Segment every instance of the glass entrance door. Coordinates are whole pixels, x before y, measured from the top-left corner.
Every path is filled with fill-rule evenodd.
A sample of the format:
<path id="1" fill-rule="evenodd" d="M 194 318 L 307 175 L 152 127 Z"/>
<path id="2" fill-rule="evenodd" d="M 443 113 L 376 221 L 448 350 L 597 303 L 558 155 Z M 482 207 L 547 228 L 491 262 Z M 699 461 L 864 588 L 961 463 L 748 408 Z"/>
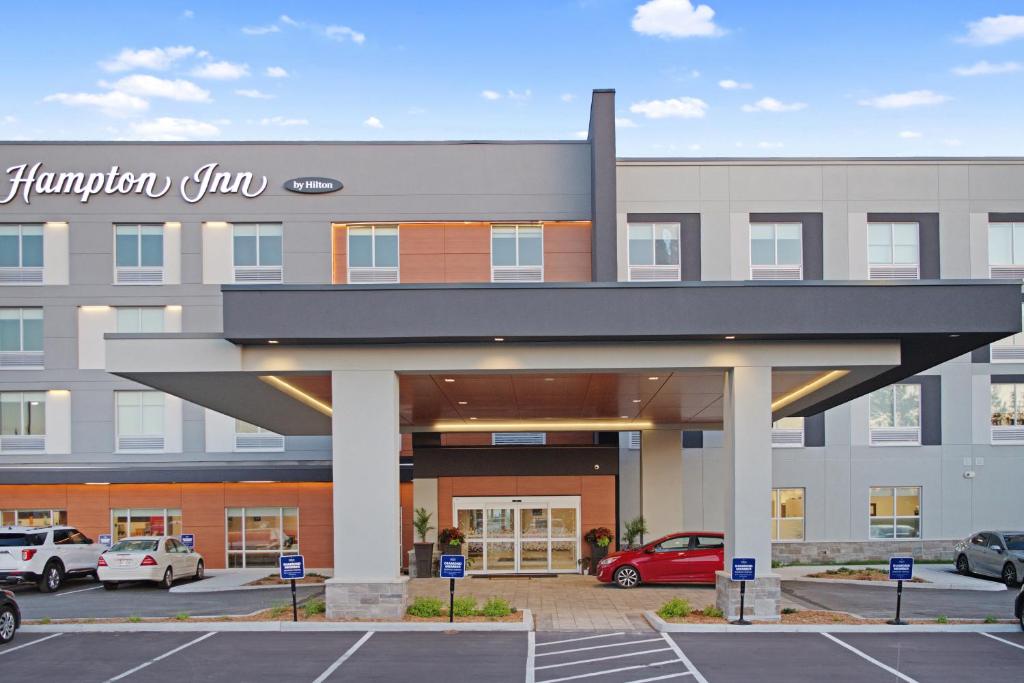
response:
<path id="1" fill-rule="evenodd" d="M 580 545 L 579 528 L 580 501 L 578 496 L 553 497 L 491 498 L 463 497 L 453 499 L 454 514 L 460 529 L 466 534 L 471 573 L 541 573 L 577 571 Z"/>

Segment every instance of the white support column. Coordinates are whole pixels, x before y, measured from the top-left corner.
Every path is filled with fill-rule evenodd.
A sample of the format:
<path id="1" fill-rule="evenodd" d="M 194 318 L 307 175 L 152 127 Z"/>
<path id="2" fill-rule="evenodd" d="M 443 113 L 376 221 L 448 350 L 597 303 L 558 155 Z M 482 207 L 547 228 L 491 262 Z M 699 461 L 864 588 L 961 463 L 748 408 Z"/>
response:
<path id="1" fill-rule="evenodd" d="M 683 460 L 681 434 L 678 430 L 649 430 L 641 432 L 641 512 L 650 530 L 644 537 L 645 542 L 667 534 L 683 531 Z"/>
<path id="2" fill-rule="evenodd" d="M 332 375 L 332 405 L 334 574 L 325 587 L 328 619 L 351 617 L 400 618 L 405 610 L 407 577 L 401 576 L 400 540 L 399 457 L 400 450 L 398 377 L 393 371 L 334 371 Z"/>
<path id="3" fill-rule="evenodd" d="M 724 418 L 724 437 L 725 571 L 719 572 L 716 583 L 716 602 L 730 620 L 738 615 L 739 585 L 729 580 L 732 557 L 750 557 L 756 560 L 756 580 L 747 586 L 745 615 L 755 619 L 774 620 L 779 618 L 780 579 L 771 569 L 771 531 L 770 500 L 772 485 L 771 411 L 771 367 L 736 367 L 726 371 L 723 400 Z"/>

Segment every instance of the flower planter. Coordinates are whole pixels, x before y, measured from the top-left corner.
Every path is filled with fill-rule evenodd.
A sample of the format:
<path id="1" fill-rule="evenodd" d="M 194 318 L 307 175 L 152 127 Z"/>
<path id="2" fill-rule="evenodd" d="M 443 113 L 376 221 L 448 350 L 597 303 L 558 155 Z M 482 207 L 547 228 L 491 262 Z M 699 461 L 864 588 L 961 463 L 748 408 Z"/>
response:
<path id="1" fill-rule="evenodd" d="M 417 578 L 428 578 L 432 576 L 433 555 L 434 543 L 422 543 L 418 542 L 414 544 L 415 553 L 416 573 Z"/>
<path id="2" fill-rule="evenodd" d="M 608 546 L 600 546 L 596 544 L 590 544 L 591 552 L 591 559 L 589 569 L 589 575 L 596 575 L 598 562 L 607 556 L 608 552 Z"/>
<path id="3" fill-rule="evenodd" d="M 464 548 L 464 544 L 454 545 L 448 544 L 444 545 L 438 544 L 441 555 L 465 555 Z"/>

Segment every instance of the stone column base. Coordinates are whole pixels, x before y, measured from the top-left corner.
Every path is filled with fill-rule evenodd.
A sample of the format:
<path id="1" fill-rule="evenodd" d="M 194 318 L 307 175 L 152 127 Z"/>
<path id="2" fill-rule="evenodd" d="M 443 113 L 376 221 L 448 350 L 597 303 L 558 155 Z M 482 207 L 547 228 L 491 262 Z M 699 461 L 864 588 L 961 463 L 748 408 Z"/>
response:
<path id="1" fill-rule="evenodd" d="M 393 580 L 353 580 L 336 578 L 328 579 L 325 583 L 326 616 L 328 620 L 351 619 L 390 619 L 399 620 L 404 616 L 407 604 L 407 589 L 408 577 L 397 577 Z"/>
<path id="2" fill-rule="evenodd" d="M 758 575 L 755 580 L 746 582 L 746 589 L 744 605 L 744 618 L 751 621 L 776 621 L 780 620 L 781 580 L 778 574 Z M 740 582 L 733 582 L 727 571 L 717 571 L 716 576 L 716 606 L 721 609 L 726 619 L 731 621 L 738 618 L 740 601 Z"/>

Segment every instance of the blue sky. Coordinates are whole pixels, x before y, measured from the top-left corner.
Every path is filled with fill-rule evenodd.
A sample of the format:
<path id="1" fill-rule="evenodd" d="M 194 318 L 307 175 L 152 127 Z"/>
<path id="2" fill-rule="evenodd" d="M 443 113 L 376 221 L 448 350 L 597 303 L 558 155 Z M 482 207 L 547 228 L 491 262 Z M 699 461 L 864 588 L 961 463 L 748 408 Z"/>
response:
<path id="1" fill-rule="evenodd" d="M 707 6 L 685 0 L 563 0 L 504 2 L 430 2 L 228 3 L 206 2 L 101 2 L 7 4 L 0 34 L 5 54 L 0 103 L 0 139 L 572 139 L 586 128 L 591 89 L 617 89 L 618 149 L 621 156 L 943 155 L 1024 155 L 1024 2 L 709 0 Z"/>

